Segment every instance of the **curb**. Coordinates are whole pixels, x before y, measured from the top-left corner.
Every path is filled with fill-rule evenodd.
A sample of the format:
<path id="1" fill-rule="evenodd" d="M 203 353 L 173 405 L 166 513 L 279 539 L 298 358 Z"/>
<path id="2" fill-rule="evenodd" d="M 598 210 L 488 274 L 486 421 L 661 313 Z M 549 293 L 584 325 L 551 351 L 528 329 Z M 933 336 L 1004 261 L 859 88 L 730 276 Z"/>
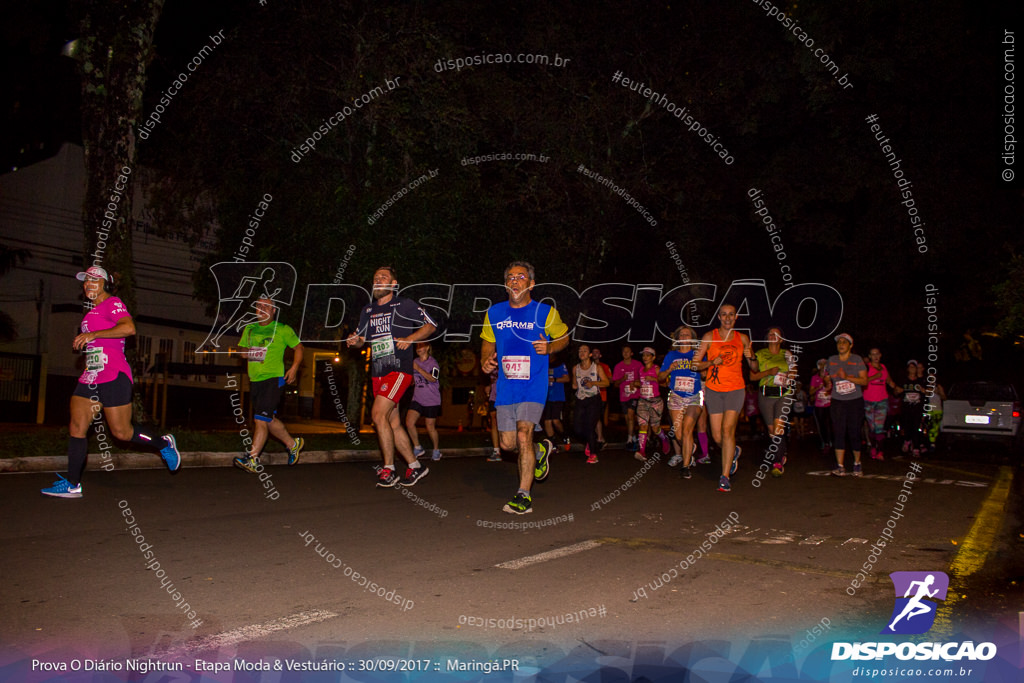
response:
<path id="1" fill-rule="evenodd" d="M 64 472 L 67 468 L 67 456 L 39 456 L 2 459 L 0 463 L 0 473 L 25 472 Z M 380 451 L 375 450 L 362 450 L 302 451 L 299 464 L 319 464 L 357 462 L 375 462 L 380 460 Z M 113 464 L 113 470 L 166 469 L 165 465 L 159 455 L 146 453 L 114 453 L 105 464 Z M 181 452 L 181 468 L 232 467 L 234 458 L 240 454 L 233 452 Z M 491 453 L 490 447 L 443 450 L 443 458 L 486 456 Z M 260 460 L 264 465 L 287 466 L 287 453 L 263 453 Z M 91 454 L 85 471 L 103 471 L 104 462 L 99 454 Z M 429 457 L 420 459 L 429 461 Z"/>
<path id="2" fill-rule="evenodd" d="M 0 474 L 20 472 L 62 472 L 67 470 L 67 456 L 39 456 L 0 459 Z M 381 456 L 379 450 L 361 450 L 302 451 L 298 465 L 361 462 L 378 462 Z M 113 464 L 113 470 L 165 469 L 166 465 L 158 455 L 145 453 L 111 453 L 111 458 L 106 464 Z M 232 467 L 234 458 L 239 454 L 234 452 L 182 452 L 181 468 Z M 492 450 L 489 446 L 443 450 L 443 459 L 489 456 Z M 263 453 L 261 460 L 264 465 L 287 466 L 287 453 Z M 104 463 L 99 454 L 91 454 L 85 471 L 103 471 Z M 604 448 L 611 449 L 625 448 L 625 444 L 608 443 Z M 422 461 L 431 462 L 427 456 Z"/>

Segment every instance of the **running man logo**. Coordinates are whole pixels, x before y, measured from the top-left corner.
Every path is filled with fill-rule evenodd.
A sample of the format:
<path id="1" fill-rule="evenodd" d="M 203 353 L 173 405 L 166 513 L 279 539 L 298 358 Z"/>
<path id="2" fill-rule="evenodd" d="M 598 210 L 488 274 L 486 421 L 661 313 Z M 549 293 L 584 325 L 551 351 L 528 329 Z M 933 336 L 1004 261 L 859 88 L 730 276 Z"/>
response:
<path id="1" fill-rule="evenodd" d="M 200 348 L 204 352 L 223 352 L 220 348 L 222 335 L 237 336 L 248 324 L 265 321 L 266 317 L 258 305 L 259 299 L 267 299 L 275 305 L 275 319 L 282 306 L 292 304 L 297 278 L 296 272 L 290 264 L 281 262 L 220 262 L 210 268 L 218 288 L 218 310 L 216 322 Z"/>
<path id="2" fill-rule="evenodd" d="M 890 573 L 890 577 L 893 583 L 896 597 L 891 619 L 886 628 L 881 631 L 882 634 L 922 634 L 931 629 L 935 619 L 937 604 L 928 598 L 945 600 L 949 582 L 948 575 L 942 572 L 921 572 L 906 571 Z"/>

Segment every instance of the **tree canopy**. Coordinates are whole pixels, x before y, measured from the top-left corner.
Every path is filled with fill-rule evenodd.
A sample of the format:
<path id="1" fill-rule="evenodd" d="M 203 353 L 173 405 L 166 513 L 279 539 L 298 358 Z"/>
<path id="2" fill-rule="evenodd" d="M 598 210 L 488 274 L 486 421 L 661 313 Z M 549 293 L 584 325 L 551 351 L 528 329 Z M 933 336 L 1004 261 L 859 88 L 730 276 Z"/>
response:
<path id="1" fill-rule="evenodd" d="M 680 284 L 680 271 L 664 245 L 674 242 L 690 279 L 726 285 L 735 279 L 764 279 L 774 294 L 784 287 L 777 243 L 796 282 L 826 282 L 844 295 L 843 327 L 874 343 L 923 344 L 925 283 L 941 288 L 945 329 L 976 320 L 994 322 L 992 253 L 1018 243 L 1019 198 L 994 173 L 996 136 L 987 120 L 995 115 L 1001 56 L 994 19 L 959 2 L 899 3 L 870 0 L 853 5 L 812 3 L 783 6 L 814 50 L 757 2 L 653 4 L 593 3 L 306 3 L 230 3 L 171 52 L 157 40 L 169 73 L 224 26 L 226 39 L 174 99 L 142 157 L 161 174 L 156 204 L 163 227 L 187 234 L 214 220 L 220 227 L 220 247 L 210 263 L 236 255 L 260 196 L 273 196 L 247 259 L 291 262 L 305 283 L 329 282 L 346 252 L 355 247 L 344 281 L 365 283 L 375 266 L 392 262 L 403 271 L 403 282 L 495 282 L 507 261 L 523 257 L 536 265 L 539 279 L 582 288 L 602 282 Z M 867 119 L 872 114 L 912 185 L 915 212 L 924 217 L 927 252 L 921 254 L 901 189 Z M 458 68 L 455 59 L 544 54 L 549 63 L 485 63 Z M 756 188 L 779 232 L 773 242 L 749 197 Z M 507 160 L 465 164 L 466 158 L 505 153 L 544 155 L 548 160 Z M 577 170 L 581 164 L 630 194 L 633 204 Z M 617 73 L 666 97 L 653 99 L 612 80 Z M 199 294 L 211 297 L 209 272 L 196 273 Z M 168 83 L 152 79 L 147 112 Z M 725 164 L 707 139 L 719 142 L 735 160 Z M 833 61 L 839 71 L 833 74 L 814 49 Z M 394 198 L 378 220 L 367 219 Z M 709 133 L 702 140 L 690 120 Z"/>

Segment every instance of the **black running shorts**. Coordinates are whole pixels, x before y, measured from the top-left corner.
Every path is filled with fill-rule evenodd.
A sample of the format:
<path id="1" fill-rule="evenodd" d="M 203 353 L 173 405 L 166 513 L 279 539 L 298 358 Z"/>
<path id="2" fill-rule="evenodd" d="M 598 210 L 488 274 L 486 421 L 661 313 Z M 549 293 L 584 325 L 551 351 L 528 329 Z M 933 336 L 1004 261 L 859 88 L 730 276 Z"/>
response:
<path id="1" fill-rule="evenodd" d="M 96 401 L 106 408 L 111 408 L 132 404 L 132 382 L 125 373 L 121 372 L 114 380 L 98 384 L 91 385 L 79 382 L 72 395 Z"/>

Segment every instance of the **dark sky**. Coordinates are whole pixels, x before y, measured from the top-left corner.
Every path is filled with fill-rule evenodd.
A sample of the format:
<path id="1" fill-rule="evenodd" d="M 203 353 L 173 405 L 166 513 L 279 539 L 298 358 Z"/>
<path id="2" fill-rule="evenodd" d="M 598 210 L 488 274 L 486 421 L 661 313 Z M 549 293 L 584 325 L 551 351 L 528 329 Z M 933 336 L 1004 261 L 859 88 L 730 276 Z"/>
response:
<path id="1" fill-rule="evenodd" d="M 843 325 L 867 344 L 881 344 L 895 355 L 918 355 L 925 336 L 924 285 L 934 283 L 941 290 L 945 354 L 950 357 L 964 328 L 989 329 L 999 318 L 991 303 L 991 287 L 1003 277 L 1008 255 L 1021 247 L 1021 184 L 1001 180 L 1003 36 L 1014 20 L 1003 3 L 929 2 L 798 3 L 783 8 L 840 67 L 853 87 L 845 89 L 762 3 L 510 3 L 489 7 L 471 2 L 321 5 L 277 0 L 209 3 L 169 0 L 159 24 L 144 117 L 185 62 L 219 29 L 229 37 L 170 107 L 160 137 L 141 151 L 146 163 L 182 168 L 176 155 L 199 157 L 215 143 L 224 159 L 221 171 L 201 169 L 224 207 L 225 244 L 237 242 L 235 222 L 252 208 L 246 190 L 267 183 L 293 212 L 261 233 L 277 251 L 324 234 L 324 258 L 306 262 L 305 282 L 330 281 L 334 254 L 355 243 L 368 260 L 351 268 L 358 279 L 374 264 L 374 230 L 354 228 L 338 237 L 326 226 L 353 221 L 405 183 L 398 159 L 415 169 L 439 164 L 451 179 L 462 154 L 520 149 L 552 150 L 558 167 L 480 166 L 477 175 L 438 188 L 428 204 L 399 206 L 378 231 L 459 205 L 448 218 L 460 248 L 446 246 L 440 264 L 462 259 L 489 272 L 512 253 L 506 225 L 524 224 L 540 254 L 532 257 L 559 281 L 579 288 L 603 281 L 679 283 L 679 273 L 663 244 L 680 244 L 692 277 L 726 286 L 735 279 L 761 278 L 775 294 L 784 286 L 770 236 L 760 228 L 748 191 L 758 188 L 785 244 L 787 261 L 798 281 L 827 283 L 844 295 Z M 74 10 L 61 2 L 5 3 L 4 57 L 14 75 L 4 94 L 4 168 L 46 157 L 64 140 L 77 141 L 77 87 L 71 61 L 58 55 L 62 44 L 75 35 Z M 348 127 L 296 168 L 283 155 L 355 88 L 390 73 L 403 75 L 408 86 Z M 610 80 L 616 70 L 661 90 L 702 119 L 738 160 L 727 168 L 679 120 Z M 505 52 L 558 53 L 573 60 L 563 71 L 495 65 L 439 74 L 434 66 L 439 58 Z M 869 125 L 871 114 L 898 154 L 928 241 L 926 255 L 917 251 L 909 209 Z M 581 162 L 621 182 L 659 221 L 653 230 L 633 209 L 581 182 L 574 165 Z M 359 156 L 341 142 L 361 152 L 372 145 L 389 166 L 358 169 Z M 496 229 L 484 254 L 468 246 L 485 221 Z M 334 177 L 340 206 L 329 206 L 330 188 L 313 189 L 312 179 Z M 299 220 L 310 222 L 308 238 L 288 239 Z M 422 232 L 439 235 L 438 223 L 423 222 Z M 591 236 L 581 247 L 572 240 L 583 229 Z M 453 273 L 433 278 L 450 283 L 460 279 Z"/>

